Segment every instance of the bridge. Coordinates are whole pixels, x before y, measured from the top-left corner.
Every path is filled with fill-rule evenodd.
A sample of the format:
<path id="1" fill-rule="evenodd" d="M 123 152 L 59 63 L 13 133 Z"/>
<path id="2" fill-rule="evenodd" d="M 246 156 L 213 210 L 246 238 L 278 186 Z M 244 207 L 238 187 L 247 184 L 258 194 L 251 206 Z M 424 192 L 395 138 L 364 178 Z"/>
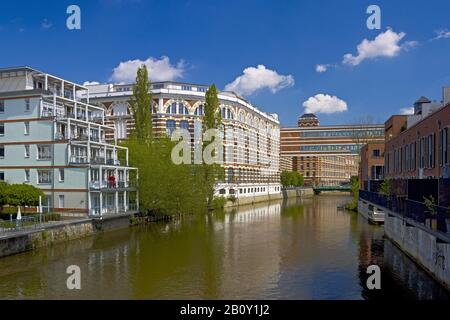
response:
<path id="1" fill-rule="evenodd" d="M 315 194 L 319 194 L 322 192 L 333 191 L 350 192 L 351 190 L 351 185 L 347 184 L 349 185 L 345 185 L 327 186 L 314 186 L 313 189 Z"/>

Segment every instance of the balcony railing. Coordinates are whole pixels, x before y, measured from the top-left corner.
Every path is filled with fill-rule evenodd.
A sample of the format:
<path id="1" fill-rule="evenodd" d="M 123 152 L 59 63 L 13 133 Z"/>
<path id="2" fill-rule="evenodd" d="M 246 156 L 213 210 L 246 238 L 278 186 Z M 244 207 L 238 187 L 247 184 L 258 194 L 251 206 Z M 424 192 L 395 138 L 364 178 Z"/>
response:
<path id="1" fill-rule="evenodd" d="M 450 209 L 448 208 L 436 205 L 430 205 L 428 206 L 421 202 L 411 200 L 393 196 L 389 197 L 379 193 L 362 190 L 359 190 L 359 198 L 368 201 L 385 208 L 402 216 L 413 220 L 430 228 L 430 221 L 436 221 L 436 230 L 445 234 L 450 234 Z"/>
<path id="2" fill-rule="evenodd" d="M 87 156 L 76 156 L 72 155 L 69 160 L 70 163 L 80 164 L 84 164 L 88 163 L 88 161 Z"/>
<path id="3" fill-rule="evenodd" d="M 97 180 L 93 180 L 89 182 L 89 187 L 92 189 L 118 189 L 129 188 L 134 187 L 129 182 L 123 181 L 105 181 L 107 180 L 101 181 Z"/>

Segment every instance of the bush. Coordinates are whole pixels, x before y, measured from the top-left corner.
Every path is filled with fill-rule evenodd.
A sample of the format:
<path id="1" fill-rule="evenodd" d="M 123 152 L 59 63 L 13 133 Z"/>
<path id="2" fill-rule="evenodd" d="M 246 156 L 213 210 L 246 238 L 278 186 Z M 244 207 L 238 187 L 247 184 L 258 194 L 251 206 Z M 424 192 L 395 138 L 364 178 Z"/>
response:
<path id="1" fill-rule="evenodd" d="M 222 196 L 218 197 L 215 197 L 213 200 L 212 205 L 213 209 L 220 209 L 224 208 L 225 205 L 227 201 L 227 198 L 226 198 Z"/>
<path id="2" fill-rule="evenodd" d="M 33 186 L 26 184 L 11 184 L 13 185 L 8 185 L 4 191 L 5 200 L 8 205 L 15 206 L 38 206 L 39 202 L 39 197 L 45 198 L 45 194 L 39 189 Z"/>
<path id="3" fill-rule="evenodd" d="M 281 174 L 281 183 L 283 187 L 290 187 L 292 186 L 296 187 L 303 186 L 304 184 L 304 177 L 297 171 L 282 171 Z"/>

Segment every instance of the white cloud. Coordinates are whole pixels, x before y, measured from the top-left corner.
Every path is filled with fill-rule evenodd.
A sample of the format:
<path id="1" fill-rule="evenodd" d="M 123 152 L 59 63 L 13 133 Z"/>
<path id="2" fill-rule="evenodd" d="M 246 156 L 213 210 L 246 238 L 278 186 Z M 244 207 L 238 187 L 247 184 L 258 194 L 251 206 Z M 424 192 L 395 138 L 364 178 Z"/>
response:
<path id="1" fill-rule="evenodd" d="M 436 35 L 436 37 L 430 40 L 436 40 L 444 38 L 450 38 L 450 31 L 447 29 L 443 29 L 435 31 Z"/>
<path id="2" fill-rule="evenodd" d="M 41 23 L 41 29 L 48 29 L 52 27 L 54 25 L 46 19 L 44 19 Z"/>
<path id="3" fill-rule="evenodd" d="M 353 66 L 359 65 L 362 62 L 367 59 L 373 59 L 379 57 L 393 57 L 398 55 L 402 49 L 407 49 L 417 44 L 415 41 L 411 41 L 401 44 L 400 41 L 407 35 L 403 32 L 397 33 L 389 28 L 383 33 L 381 33 L 373 40 L 364 39 L 357 47 L 357 55 L 353 55 L 349 53 L 345 54 L 343 59 L 343 63 Z"/>
<path id="4" fill-rule="evenodd" d="M 96 81 L 85 81 L 83 84 L 83 86 L 95 85 L 99 85 L 100 83 Z"/>
<path id="5" fill-rule="evenodd" d="M 294 85 L 295 81 L 292 75 L 279 75 L 276 71 L 268 69 L 263 65 L 259 65 L 256 67 L 249 67 L 243 70 L 243 74 L 239 76 L 232 82 L 225 86 L 225 90 L 232 91 L 245 95 L 250 95 L 259 90 L 266 88 L 270 89 L 272 93 L 275 93 L 281 89 L 291 87 Z"/>
<path id="6" fill-rule="evenodd" d="M 320 113 L 329 114 L 347 111 L 347 103 L 343 100 L 339 99 L 338 97 L 325 94 L 318 94 L 314 96 L 307 99 L 303 104 L 305 109 L 305 113 Z"/>
<path id="7" fill-rule="evenodd" d="M 137 69 L 144 64 L 146 65 L 149 73 L 150 81 L 169 81 L 178 79 L 183 77 L 185 70 L 185 64 L 183 60 L 180 60 L 176 65 L 170 64 L 170 60 L 167 56 L 163 56 L 159 59 L 151 57 L 143 61 L 138 59 L 121 62 L 118 66 L 114 68 L 113 73 L 109 80 L 120 83 L 131 83 L 135 81 Z"/>
<path id="8" fill-rule="evenodd" d="M 321 73 L 326 72 L 328 67 L 328 65 L 324 64 L 317 64 L 315 68 L 316 72 Z"/>
<path id="9" fill-rule="evenodd" d="M 401 108 L 400 110 L 400 114 L 405 115 L 410 115 L 414 114 L 414 107 L 404 107 L 406 108 Z"/>

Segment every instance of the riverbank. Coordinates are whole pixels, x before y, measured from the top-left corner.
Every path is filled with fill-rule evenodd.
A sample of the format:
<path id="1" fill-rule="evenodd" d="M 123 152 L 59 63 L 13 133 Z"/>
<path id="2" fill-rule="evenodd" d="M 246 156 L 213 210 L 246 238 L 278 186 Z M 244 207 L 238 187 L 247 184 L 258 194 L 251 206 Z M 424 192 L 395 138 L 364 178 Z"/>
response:
<path id="1" fill-rule="evenodd" d="M 33 229 L 26 229 L 18 231 L 4 233 L 0 235 L 0 258 L 28 251 L 58 243 L 78 239 L 89 236 L 101 231 L 105 231 L 125 227 L 130 225 L 130 219 L 133 214 L 124 214 L 122 215 L 108 216 L 101 219 L 96 219 L 88 218 L 55 222 L 44 226 Z"/>

